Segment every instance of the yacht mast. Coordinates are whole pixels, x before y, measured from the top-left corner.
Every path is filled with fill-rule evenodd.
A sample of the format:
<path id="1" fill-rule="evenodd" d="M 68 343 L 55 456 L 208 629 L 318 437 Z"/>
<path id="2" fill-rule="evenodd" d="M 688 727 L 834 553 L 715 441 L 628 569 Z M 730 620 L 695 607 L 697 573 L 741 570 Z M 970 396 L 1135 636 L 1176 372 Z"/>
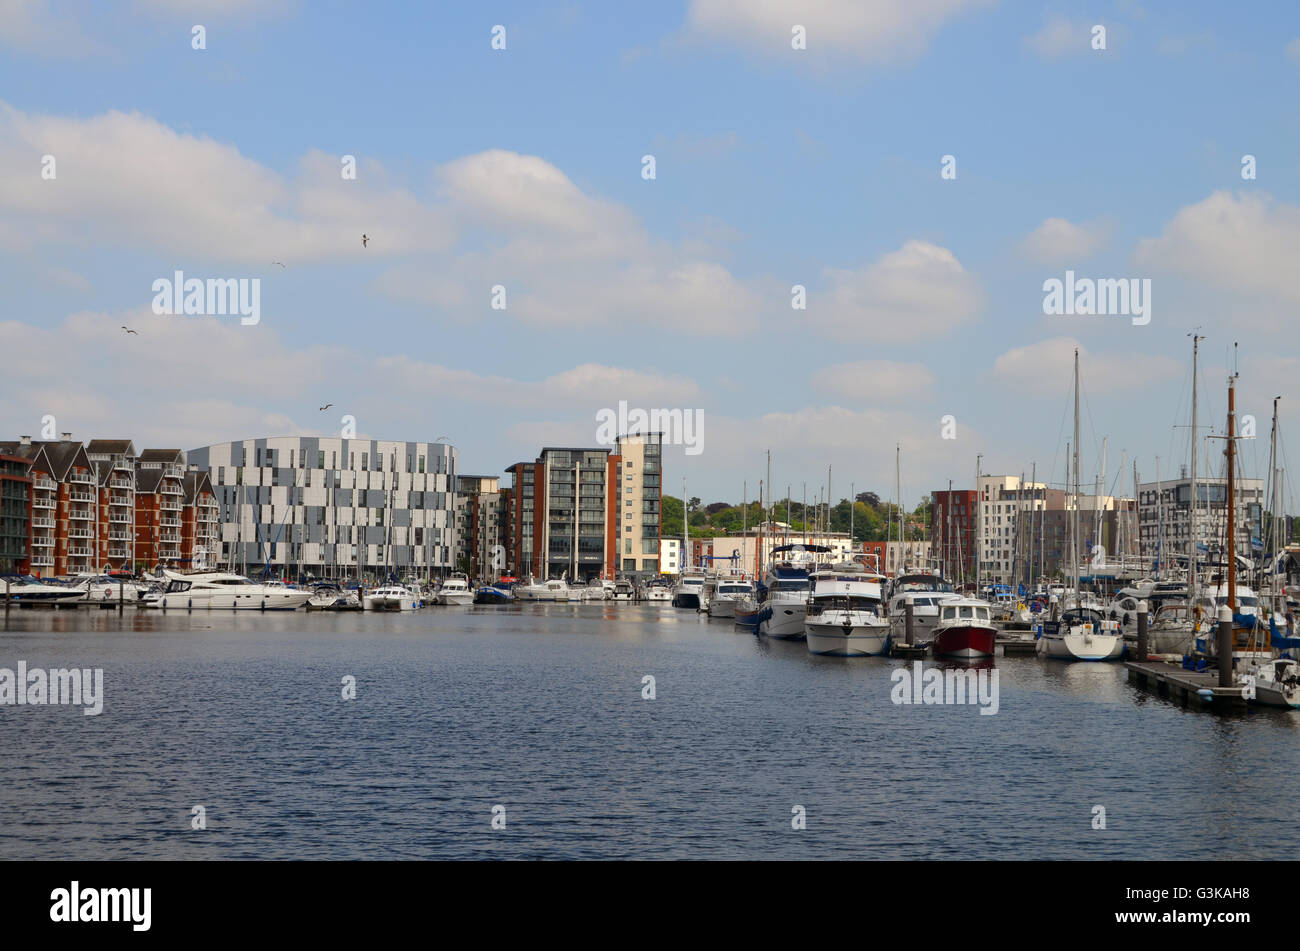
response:
<path id="1" fill-rule="evenodd" d="M 1235 520 L 1236 507 L 1234 462 L 1235 463 L 1235 385 L 1236 375 L 1229 376 L 1228 404 L 1227 459 L 1227 547 L 1226 557 L 1228 561 L 1227 590 L 1227 604 L 1235 615 L 1237 609 L 1235 585 L 1236 573 Z"/>
<path id="2" fill-rule="evenodd" d="M 1072 543 L 1074 584 L 1076 604 L 1082 605 L 1079 589 L 1079 553 L 1078 549 L 1079 539 L 1079 435 L 1080 431 L 1079 400 L 1080 385 L 1079 378 L 1078 353 L 1077 347 L 1074 352 L 1074 434 L 1073 457 L 1074 481 L 1074 532 Z"/>
<path id="3" fill-rule="evenodd" d="M 975 485 L 976 503 L 975 507 L 976 531 L 975 576 L 975 597 L 979 597 L 982 573 L 983 535 L 982 529 L 983 515 L 983 504 L 981 484 L 982 471 L 982 454 L 977 454 L 977 465 Z"/>
<path id="4" fill-rule="evenodd" d="M 1199 341 L 1204 338 L 1193 333 L 1193 378 L 1192 401 L 1191 460 L 1191 494 L 1189 516 L 1188 544 L 1189 558 L 1188 592 L 1189 604 L 1197 605 L 1197 517 L 1198 513 L 1197 452 L 1198 431 L 1197 426 L 1198 398 L 1197 382 Z"/>

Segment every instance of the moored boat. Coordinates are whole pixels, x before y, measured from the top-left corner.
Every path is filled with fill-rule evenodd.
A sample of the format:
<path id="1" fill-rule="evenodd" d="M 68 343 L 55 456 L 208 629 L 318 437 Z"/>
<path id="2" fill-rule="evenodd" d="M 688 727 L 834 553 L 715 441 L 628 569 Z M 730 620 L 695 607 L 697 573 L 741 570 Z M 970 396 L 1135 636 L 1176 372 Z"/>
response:
<path id="1" fill-rule="evenodd" d="M 805 634 L 809 653 L 831 656 L 871 656 L 887 653 L 891 629 L 882 611 L 882 577 L 864 570 L 863 566 L 854 561 L 817 569 L 809 575 L 809 595 L 806 603 Z"/>
<path id="2" fill-rule="evenodd" d="M 951 597 L 942 601 L 939 607 L 939 618 L 933 629 L 931 647 L 935 657 L 980 658 L 995 656 L 997 630 L 992 620 L 990 606 L 982 600 L 962 597 Z"/>

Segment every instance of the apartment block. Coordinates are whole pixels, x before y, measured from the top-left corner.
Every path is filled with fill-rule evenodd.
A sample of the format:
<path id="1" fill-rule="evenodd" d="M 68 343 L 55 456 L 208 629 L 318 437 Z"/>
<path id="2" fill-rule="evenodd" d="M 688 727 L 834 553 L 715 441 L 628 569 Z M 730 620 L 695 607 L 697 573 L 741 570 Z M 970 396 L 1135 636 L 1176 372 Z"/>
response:
<path id="1" fill-rule="evenodd" d="M 509 489 L 500 487 L 498 476 L 461 475 L 457 480 L 456 507 L 456 553 L 455 562 L 459 570 L 467 572 L 471 578 L 495 580 L 507 572 L 507 552 L 509 545 Z"/>
<path id="2" fill-rule="evenodd" d="M 18 574 L 25 575 L 31 571 L 33 500 L 32 460 L 25 456 L 0 452 L 0 575 Z"/>
<path id="3" fill-rule="evenodd" d="M 188 462 L 208 473 L 219 511 L 219 549 L 213 552 L 219 564 L 255 572 L 265 566 L 279 574 L 370 578 L 443 575 L 454 569 L 457 452 L 446 443 L 312 437 L 269 437 L 216 444 L 189 451 Z"/>

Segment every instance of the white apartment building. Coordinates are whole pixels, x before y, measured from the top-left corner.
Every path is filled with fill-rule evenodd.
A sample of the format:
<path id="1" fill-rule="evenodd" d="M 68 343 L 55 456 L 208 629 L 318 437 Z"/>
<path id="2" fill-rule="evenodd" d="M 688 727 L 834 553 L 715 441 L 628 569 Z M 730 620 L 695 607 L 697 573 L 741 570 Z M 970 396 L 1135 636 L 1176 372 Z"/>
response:
<path id="1" fill-rule="evenodd" d="M 455 550 L 456 449 L 443 443 L 310 437 L 273 437 L 221 443 L 194 450 L 187 455 L 190 463 L 208 470 L 220 510 L 220 564 L 255 572 L 267 563 L 278 573 L 337 577 L 428 576 L 453 570 Z"/>

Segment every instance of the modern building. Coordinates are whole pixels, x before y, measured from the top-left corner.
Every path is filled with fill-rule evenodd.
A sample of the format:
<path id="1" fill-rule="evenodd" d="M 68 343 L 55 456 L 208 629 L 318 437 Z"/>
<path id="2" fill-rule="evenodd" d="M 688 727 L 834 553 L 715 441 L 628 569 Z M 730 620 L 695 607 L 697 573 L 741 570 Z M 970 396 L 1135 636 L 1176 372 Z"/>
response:
<path id="1" fill-rule="evenodd" d="M 661 449 L 662 433 L 619 435 L 613 459 L 615 468 L 615 529 L 616 563 L 620 572 L 638 577 L 659 574 L 660 540 L 662 529 L 662 482 Z"/>
<path id="2" fill-rule="evenodd" d="M 676 575 L 680 572 L 681 562 L 681 550 L 682 542 L 680 538 L 660 536 L 659 559 L 660 573 Z"/>
<path id="3" fill-rule="evenodd" d="M 1198 477 L 1197 494 L 1198 501 L 1194 519 L 1190 478 L 1184 470 L 1178 478 L 1139 484 L 1138 523 L 1143 550 L 1151 559 L 1162 557 L 1166 564 L 1177 562 L 1186 565 L 1194 538 L 1203 559 L 1212 551 L 1221 550 L 1227 531 L 1227 486 L 1225 478 Z M 1264 480 L 1238 477 L 1234 481 L 1236 550 L 1240 554 L 1249 558 L 1263 550 Z"/>
<path id="4" fill-rule="evenodd" d="M 518 462 L 506 470 L 511 476 L 507 566 L 513 573 L 538 579 L 568 577 L 572 582 L 625 574 L 641 576 L 658 573 L 662 482 L 660 433 L 618 436 L 614 448 L 545 447 L 534 462 Z"/>
<path id="5" fill-rule="evenodd" d="M 32 441 L 27 435 L 16 441 L 0 443 L 0 453 L 30 460 L 33 486 L 31 559 L 30 566 L 33 573 L 44 576 L 86 573 L 94 571 L 95 505 L 95 471 L 83 445 L 72 441 L 71 433 L 63 433 L 59 441 Z"/>
<path id="6" fill-rule="evenodd" d="M 29 574 L 31 570 L 33 501 L 32 459 L 24 455 L 10 454 L 0 451 L 0 575 Z"/>
<path id="7" fill-rule="evenodd" d="M 219 509 L 209 474 L 191 464 L 184 474 L 181 519 L 181 564 L 195 569 L 217 567 L 220 551 L 219 528 Z"/>
<path id="8" fill-rule="evenodd" d="M 940 490 L 932 492 L 932 551 L 945 578 L 956 584 L 975 578 L 976 518 L 977 493 L 973 490 Z"/>
<path id="9" fill-rule="evenodd" d="M 861 544 L 860 554 L 868 555 L 864 562 L 868 568 L 879 571 L 889 577 L 894 577 L 903 571 L 935 566 L 932 560 L 932 543 L 928 541 L 909 540 L 907 541 L 866 541 Z"/>
<path id="10" fill-rule="evenodd" d="M 446 443 L 312 437 L 273 437 L 222 443 L 189 451 L 189 464 L 207 470 L 219 509 L 220 535 L 219 563 L 257 574 L 264 568 L 277 575 L 370 578 L 443 575 L 454 569 L 457 451 Z"/>
<path id="11" fill-rule="evenodd" d="M 97 499 L 96 513 L 95 564 L 114 569 L 133 569 L 135 553 L 135 472 L 137 454 L 132 441 L 125 439 L 92 439 L 86 445 L 87 457 L 95 467 Z"/>
<path id="12" fill-rule="evenodd" d="M 455 562 L 458 568 L 476 579 L 495 580 L 507 572 L 507 561 L 509 518 L 509 489 L 502 489 L 496 476 L 461 475 L 457 480 L 456 507 L 456 549 Z"/>
<path id="13" fill-rule="evenodd" d="M 159 565 L 175 569 L 191 567 L 182 562 L 181 529 L 186 463 L 184 452 L 178 449 L 146 449 L 136 458 L 135 515 L 136 523 L 135 546 L 135 562 L 139 568 L 150 570 Z"/>

